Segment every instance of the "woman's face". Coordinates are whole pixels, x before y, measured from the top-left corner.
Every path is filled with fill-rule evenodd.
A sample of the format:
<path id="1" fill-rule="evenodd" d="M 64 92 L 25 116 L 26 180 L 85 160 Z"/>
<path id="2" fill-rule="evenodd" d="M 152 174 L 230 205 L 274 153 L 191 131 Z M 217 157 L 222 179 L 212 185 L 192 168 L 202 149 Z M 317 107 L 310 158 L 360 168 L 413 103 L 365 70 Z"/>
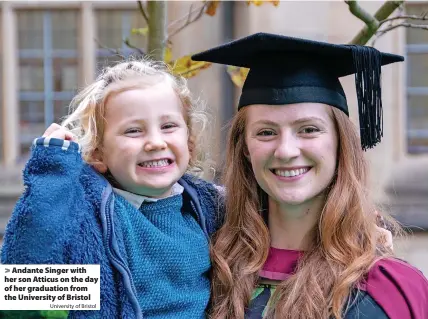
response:
<path id="1" fill-rule="evenodd" d="M 262 105 L 251 105 L 246 111 L 246 126 L 245 137 L 250 160 L 255 177 L 259 185 L 272 199 L 280 204 L 298 205 L 309 201 L 324 191 L 329 185 L 335 173 L 337 157 L 338 138 L 334 123 L 330 106 L 317 103 L 300 103 L 280 106 Z"/>

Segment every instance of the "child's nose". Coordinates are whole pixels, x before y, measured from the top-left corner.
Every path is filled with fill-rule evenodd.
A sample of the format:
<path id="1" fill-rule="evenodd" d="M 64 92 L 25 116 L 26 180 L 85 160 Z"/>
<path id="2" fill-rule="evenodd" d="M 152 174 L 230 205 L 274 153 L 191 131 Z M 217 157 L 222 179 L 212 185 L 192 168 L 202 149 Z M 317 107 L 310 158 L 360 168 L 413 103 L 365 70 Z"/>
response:
<path id="1" fill-rule="evenodd" d="M 163 138 L 158 134 L 153 134 L 149 136 L 144 145 L 144 151 L 148 152 L 152 151 L 165 149 L 167 146 L 167 145 Z"/>

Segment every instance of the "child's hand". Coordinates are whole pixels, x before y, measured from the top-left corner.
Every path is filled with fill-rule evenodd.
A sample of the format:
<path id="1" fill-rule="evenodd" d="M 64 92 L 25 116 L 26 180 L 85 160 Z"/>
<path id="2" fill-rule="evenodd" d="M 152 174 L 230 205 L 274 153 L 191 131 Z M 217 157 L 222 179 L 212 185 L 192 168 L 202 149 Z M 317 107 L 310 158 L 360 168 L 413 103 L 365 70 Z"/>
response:
<path id="1" fill-rule="evenodd" d="M 378 226 L 376 226 L 380 240 L 385 246 L 386 247 L 391 249 L 392 251 L 393 249 L 393 240 L 392 233 L 388 230 Z"/>
<path id="2" fill-rule="evenodd" d="M 377 224 L 382 225 L 380 226 L 382 227 L 376 226 L 379 238 L 380 238 L 382 243 L 387 247 L 393 250 L 393 238 L 392 234 L 387 228 L 387 226 L 384 220 L 384 219 L 378 211 L 375 211 L 376 218 L 377 220 Z"/>
<path id="3" fill-rule="evenodd" d="M 75 136 L 69 131 L 65 128 L 55 123 L 52 123 L 47 129 L 43 135 L 42 137 L 47 137 L 60 139 L 73 141 L 77 143 L 77 140 Z"/>

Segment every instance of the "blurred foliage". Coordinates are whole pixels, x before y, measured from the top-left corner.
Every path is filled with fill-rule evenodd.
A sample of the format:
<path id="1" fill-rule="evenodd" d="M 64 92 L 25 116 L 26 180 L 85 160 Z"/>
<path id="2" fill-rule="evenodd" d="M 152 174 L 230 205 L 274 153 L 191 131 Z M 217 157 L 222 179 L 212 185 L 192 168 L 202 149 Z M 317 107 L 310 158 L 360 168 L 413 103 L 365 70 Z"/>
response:
<path id="1" fill-rule="evenodd" d="M 165 56 L 165 62 L 170 65 L 172 70 L 174 74 L 180 75 L 186 78 L 194 77 L 202 70 L 207 68 L 212 65 L 210 62 L 200 61 L 193 61 L 190 55 L 183 56 L 175 60 L 172 60 L 172 56 L 171 49 L 167 48 Z"/>
<path id="2" fill-rule="evenodd" d="M 30 310 L 24 311 L 16 310 L 4 310 L 0 312 L 0 319 L 65 319 L 68 315 L 68 311 L 62 310 Z"/>
<path id="3" fill-rule="evenodd" d="M 259 6 L 265 3 L 271 3 L 275 6 L 278 6 L 280 1 L 279 0 L 275 1 L 277 0 L 261 0 L 257 1 L 246 1 L 248 5 L 253 4 L 257 6 Z"/>
<path id="4" fill-rule="evenodd" d="M 212 63 L 201 61 L 193 61 L 191 58 L 191 54 L 180 57 L 174 60 L 172 57 L 172 43 L 169 38 L 164 41 L 165 45 L 163 49 L 163 61 L 169 65 L 174 74 L 180 75 L 186 78 L 190 78 L 199 74 L 202 70 L 206 69 L 212 65 Z M 211 17 L 215 16 L 221 3 L 221 0 L 207 1 L 205 0 L 200 2 L 201 7 L 196 9 L 193 8 L 193 3 L 191 4 L 189 12 L 185 20 L 186 20 L 173 34 L 177 33 L 192 23 L 200 19 L 204 14 Z M 241 69 L 237 67 L 229 67 L 228 70 L 232 80 L 237 86 L 242 86 L 248 71 L 246 68 Z M 149 27 L 147 26 L 140 28 L 133 28 L 131 31 L 132 34 L 151 38 L 155 33 L 151 33 Z M 273 4 L 275 7 L 279 5 L 280 1 L 268 0 L 246 1 L 247 5 L 251 5 L 260 6 L 264 4 Z M 139 0 L 139 9 L 146 22 L 150 19 L 146 12 L 143 3 Z M 130 47 L 136 49 L 140 52 L 145 51 L 134 47 L 128 40 L 124 42 Z M 167 17 L 163 17 L 156 22 L 160 25 L 165 23 Z"/>
<path id="5" fill-rule="evenodd" d="M 200 71 L 210 67 L 211 63 L 200 61 L 196 62 L 191 60 L 191 54 L 172 60 L 172 54 L 170 37 L 181 31 L 186 27 L 206 15 L 211 17 L 215 16 L 221 3 L 220 0 L 209 1 L 203 0 L 200 7 L 195 9 L 192 2 L 188 15 L 175 22 L 181 22 L 181 26 L 172 32 L 165 40 L 159 43 L 164 43 L 162 48 L 160 48 L 163 53 L 160 58 L 170 65 L 174 73 L 181 75 L 188 78 L 198 75 Z M 363 45 L 378 32 L 380 25 L 398 8 L 403 5 L 404 0 L 396 1 L 384 1 L 383 3 L 374 15 L 368 14 L 358 3 L 358 1 L 350 0 L 345 2 L 349 7 L 351 13 L 357 18 L 365 22 L 366 25 L 350 43 Z M 231 66 L 228 66 L 227 70 L 233 83 L 238 87 L 242 87 L 248 73 L 248 69 Z M 149 40 L 157 37 L 156 32 L 150 32 L 149 28 L 145 27 L 131 30 L 135 34 L 148 37 Z M 252 0 L 245 3 L 249 6 L 252 5 L 259 6 L 266 4 L 270 4 L 276 7 L 280 4 L 280 0 Z M 156 23 L 151 26 L 163 27 L 166 23 L 167 17 L 163 15 L 160 19 L 157 15 Z M 150 21 L 150 18 L 145 11 L 142 1 L 139 1 L 139 7 L 142 14 L 146 21 Z"/>
<path id="6" fill-rule="evenodd" d="M 233 66 L 228 66 L 227 69 L 227 71 L 230 76 L 232 81 L 236 86 L 241 87 L 242 87 L 248 74 L 249 70 L 248 68 L 239 67 Z"/>
<path id="7" fill-rule="evenodd" d="M 206 14 L 210 16 L 214 16 L 216 13 L 216 11 L 220 3 L 220 1 L 209 1 L 208 4 L 207 8 L 205 12 Z"/>

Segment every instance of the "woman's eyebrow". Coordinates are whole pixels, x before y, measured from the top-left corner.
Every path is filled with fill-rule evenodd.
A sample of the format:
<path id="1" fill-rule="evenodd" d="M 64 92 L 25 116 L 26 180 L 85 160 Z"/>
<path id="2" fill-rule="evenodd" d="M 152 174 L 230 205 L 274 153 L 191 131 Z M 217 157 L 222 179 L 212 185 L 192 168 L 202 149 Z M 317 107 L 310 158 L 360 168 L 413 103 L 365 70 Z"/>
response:
<path id="1" fill-rule="evenodd" d="M 263 125 L 278 126 L 279 124 L 279 123 L 269 120 L 259 120 L 251 124 L 253 125 L 257 125 L 261 124 Z"/>
<path id="2" fill-rule="evenodd" d="M 312 121 L 320 122 L 325 125 L 326 125 L 326 123 L 323 119 L 319 117 L 309 116 L 310 117 L 306 117 L 300 118 L 292 122 L 291 121 L 291 125 L 299 124 Z M 280 123 L 269 120 L 259 120 L 251 124 L 254 125 L 258 125 L 258 124 L 274 126 L 278 126 L 281 124 Z"/>
<path id="3" fill-rule="evenodd" d="M 313 117 L 308 117 L 300 118 L 296 120 L 291 123 L 292 125 L 296 124 L 300 124 L 306 122 L 314 121 L 316 122 L 320 122 L 325 125 L 326 125 L 326 123 L 322 118 L 318 117 L 315 117 L 311 116 Z"/>

